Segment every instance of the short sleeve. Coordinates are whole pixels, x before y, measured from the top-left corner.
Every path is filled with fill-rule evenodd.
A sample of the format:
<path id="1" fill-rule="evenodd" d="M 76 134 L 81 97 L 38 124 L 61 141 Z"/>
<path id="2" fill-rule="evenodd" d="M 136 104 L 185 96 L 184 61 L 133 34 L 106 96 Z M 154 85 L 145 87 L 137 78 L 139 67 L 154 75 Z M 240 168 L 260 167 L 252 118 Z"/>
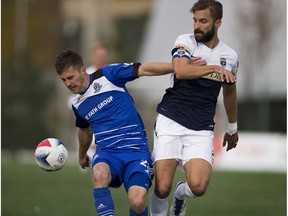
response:
<path id="1" fill-rule="evenodd" d="M 108 80 L 117 86 L 122 87 L 128 82 L 138 78 L 138 71 L 140 64 L 141 63 L 124 63 L 122 64 L 113 64 L 106 66 L 102 68 L 102 72 Z"/>
<path id="2" fill-rule="evenodd" d="M 86 128 L 90 126 L 89 122 L 85 119 L 81 117 L 77 111 L 77 110 L 72 104 L 72 108 L 76 118 L 75 125 L 76 127 L 81 128 Z"/>
<path id="3" fill-rule="evenodd" d="M 236 76 L 238 72 L 239 66 L 239 60 L 237 59 L 235 64 L 233 66 L 231 70 L 232 73 Z"/>
<path id="4" fill-rule="evenodd" d="M 174 47 L 171 53 L 173 58 L 181 57 L 185 57 L 189 59 L 191 58 L 193 50 L 193 46 L 191 38 L 193 36 L 189 34 L 182 34 L 177 37 L 174 44 Z"/>

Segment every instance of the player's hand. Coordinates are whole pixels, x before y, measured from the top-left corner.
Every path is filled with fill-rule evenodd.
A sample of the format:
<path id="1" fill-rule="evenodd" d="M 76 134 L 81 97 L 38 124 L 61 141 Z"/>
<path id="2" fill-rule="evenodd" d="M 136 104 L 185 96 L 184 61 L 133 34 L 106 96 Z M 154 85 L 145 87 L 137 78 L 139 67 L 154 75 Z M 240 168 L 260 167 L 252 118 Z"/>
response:
<path id="1" fill-rule="evenodd" d="M 81 157 L 79 157 L 79 163 L 82 168 L 85 169 L 85 168 L 90 166 L 91 162 L 89 157 L 87 154 Z"/>
<path id="2" fill-rule="evenodd" d="M 190 64 L 197 66 L 203 66 L 207 65 L 207 62 L 200 57 L 192 57 L 190 61 Z"/>
<path id="3" fill-rule="evenodd" d="M 224 81 L 228 83 L 235 83 L 236 81 L 236 77 L 228 70 L 220 66 L 215 66 L 215 72 L 218 72 L 220 74 L 220 78 L 223 83 Z"/>
<path id="4" fill-rule="evenodd" d="M 238 132 L 234 133 L 236 134 L 230 135 L 226 132 L 223 139 L 223 147 L 225 147 L 227 143 L 227 147 L 226 151 L 228 151 L 234 148 L 236 148 L 238 141 L 239 137 L 238 136 Z"/>

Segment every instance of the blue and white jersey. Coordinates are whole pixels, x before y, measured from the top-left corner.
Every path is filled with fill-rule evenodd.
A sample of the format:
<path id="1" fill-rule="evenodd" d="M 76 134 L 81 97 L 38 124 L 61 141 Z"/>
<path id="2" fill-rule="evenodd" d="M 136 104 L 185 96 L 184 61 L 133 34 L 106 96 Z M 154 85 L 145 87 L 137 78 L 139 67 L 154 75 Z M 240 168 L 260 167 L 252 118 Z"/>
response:
<path id="1" fill-rule="evenodd" d="M 217 100 L 221 87 L 221 83 L 210 78 L 212 77 L 204 77 L 196 79 L 184 80 L 178 80 L 174 74 L 173 77 L 173 87 L 166 89 L 166 92 L 157 108 L 157 112 L 171 119 L 185 127 L 194 130 L 214 130 L 214 118 Z M 183 57 L 189 58 L 194 57 L 200 57 L 206 61 L 208 65 L 217 65 L 222 66 L 236 75 L 238 70 L 239 63 L 237 53 L 231 48 L 221 41 L 218 44 L 215 48 L 211 49 L 204 44 L 196 42 L 194 35 L 190 34 L 183 34 L 178 37 L 175 42 L 173 51 L 177 50 L 177 47 L 184 47 L 186 51 L 182 51 Z"/>
<path id="2" fill-rule="evenodd" d="M 134 105 L 133 99 L 128 92 L 125 86 L 126 82 L 131 81 L 138 78 L 138 73 L 139 63 L 134 63 L 128 64 L 115 64 L 106 66 L 98 70 L 94 73 L 90 75 L 90 84 L 84 93 L 76 95 L 72 102 L 72 107 L 76 117 L 76 126 L 82 128 L 88 127 L 90 126 L 95 138 L 95 142 L 97 146 L 97 150 L 108 149 L 124 149 L 129 150 L 141 149 L 148 150 L 147 138 L 143 122 Z"/>

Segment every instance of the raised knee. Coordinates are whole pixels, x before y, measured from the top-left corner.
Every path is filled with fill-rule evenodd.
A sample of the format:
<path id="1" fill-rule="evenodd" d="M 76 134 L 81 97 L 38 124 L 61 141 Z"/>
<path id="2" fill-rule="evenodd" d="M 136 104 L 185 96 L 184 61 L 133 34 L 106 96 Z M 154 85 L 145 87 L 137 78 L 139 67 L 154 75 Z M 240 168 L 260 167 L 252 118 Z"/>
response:
<path id="1" fill-rule="evenodd" d="M 155 188 L 155 193 L 158 198 L 163 199 L 167 198 L 169 195 L 171 191 L 172 186 L 157 186 L 159 187 Z"/>
<path id="2" fill-rule="evenodd" d="M 93 183 L 95 187 L 99 187 L 106 186 L 109 184 L 110 180 L 111 177 L 109 172 L 105 170 L 97 170 L 99 171 L 94 171 L 93 174 Z"/>
<path id="3" fill-rule="evenodd" d="M 128 196 L 128 197 L 130 205 L 130 207 L 135 213 L 139 214 L 143 212 L 145 210 L 146 206 L 145 196 L 135 195 L 136 194 L 132 195 L 134 194 Z"/>
<path id="4" fill-rule="evenodd" d="M 195 196 L 198 197 L 203 196 L 206 192 L 208 185 L 208 183 L 206 183 L 196 182 L 198 183 L 188 184 L 190 188 L 190 189 Z"/>
<path id="5" fill-rule="evenodd" d="M 206 188 L 200 187 L 196 187 L 191 190 L 194 195 L 198 197 L 203 196 L 206 192 Z"/>

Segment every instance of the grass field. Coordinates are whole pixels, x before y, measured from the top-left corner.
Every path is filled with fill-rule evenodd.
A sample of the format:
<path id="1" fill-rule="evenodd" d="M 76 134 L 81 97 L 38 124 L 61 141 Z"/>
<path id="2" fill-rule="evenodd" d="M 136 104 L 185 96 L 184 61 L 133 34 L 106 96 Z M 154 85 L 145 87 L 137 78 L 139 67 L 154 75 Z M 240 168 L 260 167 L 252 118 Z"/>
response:
<path id="1" fill-rule="evenodd" d="M 1 211 L 3 216 L 91 216 L 96 215 L 93 202 L 91 180 L 91 172 L 81 173 L 77 166 L 67 165 L 60 171 L 53 173 L 46 172 L 40 169 L 37 165 L 33 164 L 2 163 L 2 203 Z M 209 188 L 205 196 L 197 199 L 189 199 L 187 202 L 187 216 L 221 216 L 282 216 L 286 215 L 286 174 L 264 173 L 239 173 L 214 171 L 212 175 L 212 180 Z M 128 203 L 125 190 L 121 188 L 112 190 L 115 203 L 115 215 L 120 216 L 128 216 Z M 183 173 L 177 173 L 175 182 L 183 177 Z"/>

